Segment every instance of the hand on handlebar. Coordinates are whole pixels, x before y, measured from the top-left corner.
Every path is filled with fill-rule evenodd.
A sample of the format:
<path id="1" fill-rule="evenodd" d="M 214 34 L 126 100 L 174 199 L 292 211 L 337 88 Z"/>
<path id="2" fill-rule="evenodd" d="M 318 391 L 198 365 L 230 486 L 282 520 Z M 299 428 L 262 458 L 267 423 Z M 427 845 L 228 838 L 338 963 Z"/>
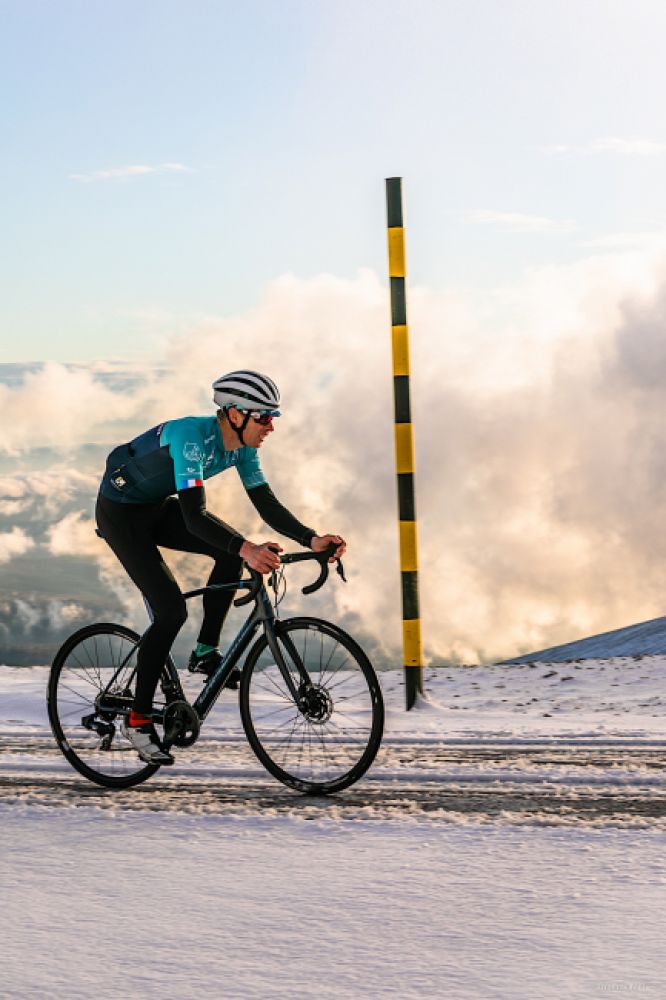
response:
<path id="1" fill-rule="evenodd" d="M 328 562 L 333 563 L 336 558 L 340 558 L 346 550 L 346 543 L 341 536 L 334 534 L 329 534 L 322 536 L 315 535 L 310 542 L 311 548 L 314 552 L 321 552 L 332 544 L 338 545 L 333 555 L 329 558 Z"/>
<path id="2" fill-rule="evenodd" d="M 265 574 L 279 568 L 280 564 L 280 559 L 278 553 L 283 551 L 282 547 L 276 542 L 272 541 L 256 545 L 246 540 L 241 547 L 239 554 L 249 567 L 257 572 Z"/>

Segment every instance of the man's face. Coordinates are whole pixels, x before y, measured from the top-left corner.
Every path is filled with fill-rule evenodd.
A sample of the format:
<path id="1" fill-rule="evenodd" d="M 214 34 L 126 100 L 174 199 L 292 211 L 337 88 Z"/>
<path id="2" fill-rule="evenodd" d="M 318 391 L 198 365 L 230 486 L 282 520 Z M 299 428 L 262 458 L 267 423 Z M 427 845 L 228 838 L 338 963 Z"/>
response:
<path id="1" fill-rule="evenodd" d="M 243 435 L 246 445 L 253 448 L 259 448 L 268 434 L 272 433 L 274 429 L 272 418 L 268 424 L 262 424 L 250 417 Z M 245 415 L 234 408 L 230 411 L 233 415 L 233 422 L 236 427 L 240 427 Z"/>

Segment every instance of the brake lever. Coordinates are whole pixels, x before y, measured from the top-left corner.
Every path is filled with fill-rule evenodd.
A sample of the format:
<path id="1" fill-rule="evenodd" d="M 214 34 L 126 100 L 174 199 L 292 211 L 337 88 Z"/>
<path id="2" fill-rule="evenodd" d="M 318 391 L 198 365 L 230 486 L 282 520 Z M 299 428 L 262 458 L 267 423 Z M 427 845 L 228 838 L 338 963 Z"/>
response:
<path id="1" fill-rule="evenodd" d="M 341 560 L 339 557 L 335 559 L 337 564 L 336 571 L 345 583 L 348 582 L 344 572 L 344 568 Z"/>

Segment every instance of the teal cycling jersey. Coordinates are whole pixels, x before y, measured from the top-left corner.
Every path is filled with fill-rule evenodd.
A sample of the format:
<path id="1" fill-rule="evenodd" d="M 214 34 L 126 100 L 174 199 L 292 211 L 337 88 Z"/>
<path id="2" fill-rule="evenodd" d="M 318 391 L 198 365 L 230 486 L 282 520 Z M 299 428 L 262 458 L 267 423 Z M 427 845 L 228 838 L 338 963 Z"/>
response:
<path id="1" fill-rule="evenodd" d="M 116 502 L 137 504 L 158 502 L 179 491 L 203 485 L 205 480 L 235 466 L 246 489 L 250 490 L 266 484 L 256 449 L 247 446 L 231 451 L 225 449 L 218 419 L 214 416 L 190 416 L 165 422 L 150 429 L 127 443 L 115 448 L 109 455 L 100 488 L 101 495 Z"/>

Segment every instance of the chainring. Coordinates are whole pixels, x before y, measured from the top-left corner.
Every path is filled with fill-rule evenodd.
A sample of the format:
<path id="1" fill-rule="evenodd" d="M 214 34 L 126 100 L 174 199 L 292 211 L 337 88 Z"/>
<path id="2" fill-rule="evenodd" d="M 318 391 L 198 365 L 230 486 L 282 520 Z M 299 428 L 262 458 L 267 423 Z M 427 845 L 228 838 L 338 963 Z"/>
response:
<path id="1" fill-rule="evenodd" d="M 196 711 L 186 700 L 172 701 L 165 709 L 163 722 L 164 730 L 164 744 L 168 746 L 189 747 L 198 739 L 201 724 L 200 719 Z"/>

